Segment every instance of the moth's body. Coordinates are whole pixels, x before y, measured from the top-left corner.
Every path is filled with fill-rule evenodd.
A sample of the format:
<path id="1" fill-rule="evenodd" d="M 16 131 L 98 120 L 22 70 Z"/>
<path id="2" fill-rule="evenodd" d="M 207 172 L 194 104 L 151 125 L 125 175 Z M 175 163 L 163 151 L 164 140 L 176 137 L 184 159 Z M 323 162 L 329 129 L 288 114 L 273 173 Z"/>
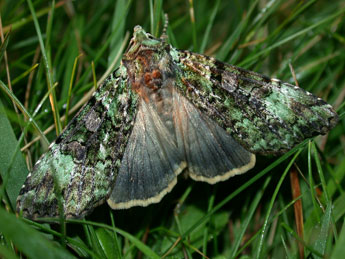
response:
<path id="1" fill-rule="evenodd" d="M 18 210 L 28 217 L 59 216 L 59 198 L 65 217 L 80 217 L 90 212 L 96 206 L 106 200 L 113 209 L 129 208 L 135 206 L 146 206 L 160 201 L 176 184 L 178 174 L 185 170 L 192 179 L 213 183 L 226 180 L 234 175 L 246 172 L 255 165 L 255 153 L 266 154 L 279 154 L 291 148 L 306 138 L 325 133 L 337 123 L 337 116 L 332 107 L 325 102 L 300 88 L 245 70 L 223 63 L 212 58 L 189 52 L 176 50 L 163 39 L 156 39 L 137 26 L 119 69 L 112 74 L 71 122 L 43 157 L 37 162 L 33 171 L 28 177 L 21 191 L 17 202 Z"/>
<path id="2" fill-rule="evenodd" d="M 123 59 L 123 63 L 127 70 L 128 74 L 129 84 L 131 85 L 131 89 L 140 97 L 140 101 L 144 101 L 149 105 L 153 105 L 157 112 L 164 120 L 167 127 L 171 128 L 173 124 L 171 114 L 173 109 L 172 102 L 173 79 L 175 75 L 173 71 L 165 66 L 170 63 L 169 59 L 170 55 L 163 56 L 159 61 L 157 55 L 151 50 L 144 49 L 140 51 L 140 48 L 131 59 Z M 134 58 L 137 62 L 133 62 Z M 133 56 L 132 54 L 127 56 Z"/>

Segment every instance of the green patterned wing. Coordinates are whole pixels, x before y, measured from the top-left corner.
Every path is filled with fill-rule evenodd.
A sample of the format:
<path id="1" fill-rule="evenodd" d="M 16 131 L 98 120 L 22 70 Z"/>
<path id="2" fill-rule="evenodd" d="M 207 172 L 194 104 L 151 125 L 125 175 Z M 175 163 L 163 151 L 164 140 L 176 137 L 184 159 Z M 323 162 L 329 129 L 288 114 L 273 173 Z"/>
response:
<path id="1" fill-rule="evenodd" d="M 138 103 L 137 96 L 129 90 L 126 70 L 121 66 L 118 71 L 113 73 L 95 93 L 88 102 L 74 118 L 63 132 L 50 147 L 48 152 L 43 155 L 37 162 L 33 170 L 28 176 L 20 192 L 17 202 L 17 210 L 23 213 L 23 216 L 30 218 L 47 217 L 58 217 L 60 206 L 66 218 L 82 217 L 92 211 L 94 207 L 104 202 L 109 196 L 114 184 L 133 125 Z"/>
<path id="2" fill-rule="evenodd" d="M 221 62 L 209 57 L 185 51 L 181 51 L 171 48 L 170 53 L 178 71 L 177 87 L 189 101 L 193 103 L 198 109 L 215 121 L 250 152 L 262 154 L 281 154 L 307 138 L 326 133 L 335 126 L 338 120 L 338 116 L 330 105 L 312 94 L 296 86 L 227 64 Z"/>

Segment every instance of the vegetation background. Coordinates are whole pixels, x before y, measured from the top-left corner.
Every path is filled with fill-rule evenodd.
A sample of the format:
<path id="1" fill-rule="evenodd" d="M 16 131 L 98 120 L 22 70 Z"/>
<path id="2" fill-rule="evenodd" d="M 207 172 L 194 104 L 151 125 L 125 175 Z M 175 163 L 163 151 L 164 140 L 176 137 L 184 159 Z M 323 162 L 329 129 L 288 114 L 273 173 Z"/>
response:
<path id="1" fill-rule="evenodd" d="M 329 1 L 323 0 L 300 1 L 296 0 L 250 0 L 216 1 L 198 0 L 104 1 L 92 1 L 0 0 L 1 25 L 0 75 L 0 258 L 60 258 L 81 257 L 104 258 L 234 258 L 304 258 L 343 258 L 345 251 L 345 195 L 344 191 L 345 163 L 344 107 L 345 85 L 345 2 L 340 0 Z M 178 186 L 159 203 L 145 208 L 136 208 L 114 212 L 106 205 L 98 207 L 86 219 L 52 224 L 32 222 L 15 214 L 15 200 L 29 170 L 61 130 L 71 118 L 88 97 L 95 85 L 117 66 L 135 25 L 139 24 L 155 36 L 160 36 L 165 12 L 169 17 L 168 37 L 173 46 L 213 56 L 223 61 L 295 84 L 294 73 L 300 86 L 332 104 L 340 115 L 340 122 L 328 135 L 306 141 L 281 157 L 259 157 L 256 167 L 249 172 L 213 186 L 180 177 Z"/>

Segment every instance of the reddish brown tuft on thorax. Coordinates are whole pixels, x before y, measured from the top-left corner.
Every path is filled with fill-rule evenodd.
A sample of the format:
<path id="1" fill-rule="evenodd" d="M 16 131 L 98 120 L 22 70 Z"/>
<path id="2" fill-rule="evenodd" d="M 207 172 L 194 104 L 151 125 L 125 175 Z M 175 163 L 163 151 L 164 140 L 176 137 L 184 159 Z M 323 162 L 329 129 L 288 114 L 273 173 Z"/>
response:
<path id="1" fill-rule="evenodd" d="M 161 79 L 162 78 L 161 74 L 159 70 L 153 70 L 152 75 L 153 78 L 157 79 Z"/>

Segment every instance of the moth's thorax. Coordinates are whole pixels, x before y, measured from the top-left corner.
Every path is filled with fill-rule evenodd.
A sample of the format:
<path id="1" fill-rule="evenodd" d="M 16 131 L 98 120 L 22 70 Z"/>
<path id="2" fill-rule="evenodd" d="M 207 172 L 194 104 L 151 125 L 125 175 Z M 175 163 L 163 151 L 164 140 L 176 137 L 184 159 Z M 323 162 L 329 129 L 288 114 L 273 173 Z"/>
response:
<path id="1" fill-rule="evenodd" d="M 159 102 L 164 94 L 162 92 L 163 83 L 170 77 L 171 71 L 170 66 L 171 62 L 171 58 L 166 50 L 170 46 L 162 39 L 153 37 L 152 35 L 144 31 L 139 25 L 134 28 L 134 33 L 127 50 L 122 60 L 123 65 L 126 67 L 129 81 L 131 89 L 135 92 L 146 102 L 155 103 Z"/>
<path id="2" fill-rule="evenodd" d="M 169 76 L 169 71 L 170 57 L 167 55 L 162 53 L 161 49 L 144 49 L 137 52 L 135 56 L 130 59 L 123 58 L 123 63 L 127 69 L 127 72 L 129 76 L 130 85 L 132 90 L 138 94 L 145 102 L 158 102 L 162 97 L 161 92 L 165 90 L 161 89 L 164 87 L 163 82 L 167 80 Z"/>
<path id="3" fill-rule="evenodd" d="M 152 48 L 148 49 L 147 46 L 140 46 L 137 51 L 135 56 L 131 56 L 131 58 L 123 59 L 123 63 L 126 67 L 131 89 L 139 95 L 140 99 L 155 109 L 160 115 L 162 121 L 169 131 L 173 132 L 173 123 L 171 119 L 172 105 L 171 101 L 172 99 L 172 84 L 171 59 L 170 55 L 160 47 Z"/>

